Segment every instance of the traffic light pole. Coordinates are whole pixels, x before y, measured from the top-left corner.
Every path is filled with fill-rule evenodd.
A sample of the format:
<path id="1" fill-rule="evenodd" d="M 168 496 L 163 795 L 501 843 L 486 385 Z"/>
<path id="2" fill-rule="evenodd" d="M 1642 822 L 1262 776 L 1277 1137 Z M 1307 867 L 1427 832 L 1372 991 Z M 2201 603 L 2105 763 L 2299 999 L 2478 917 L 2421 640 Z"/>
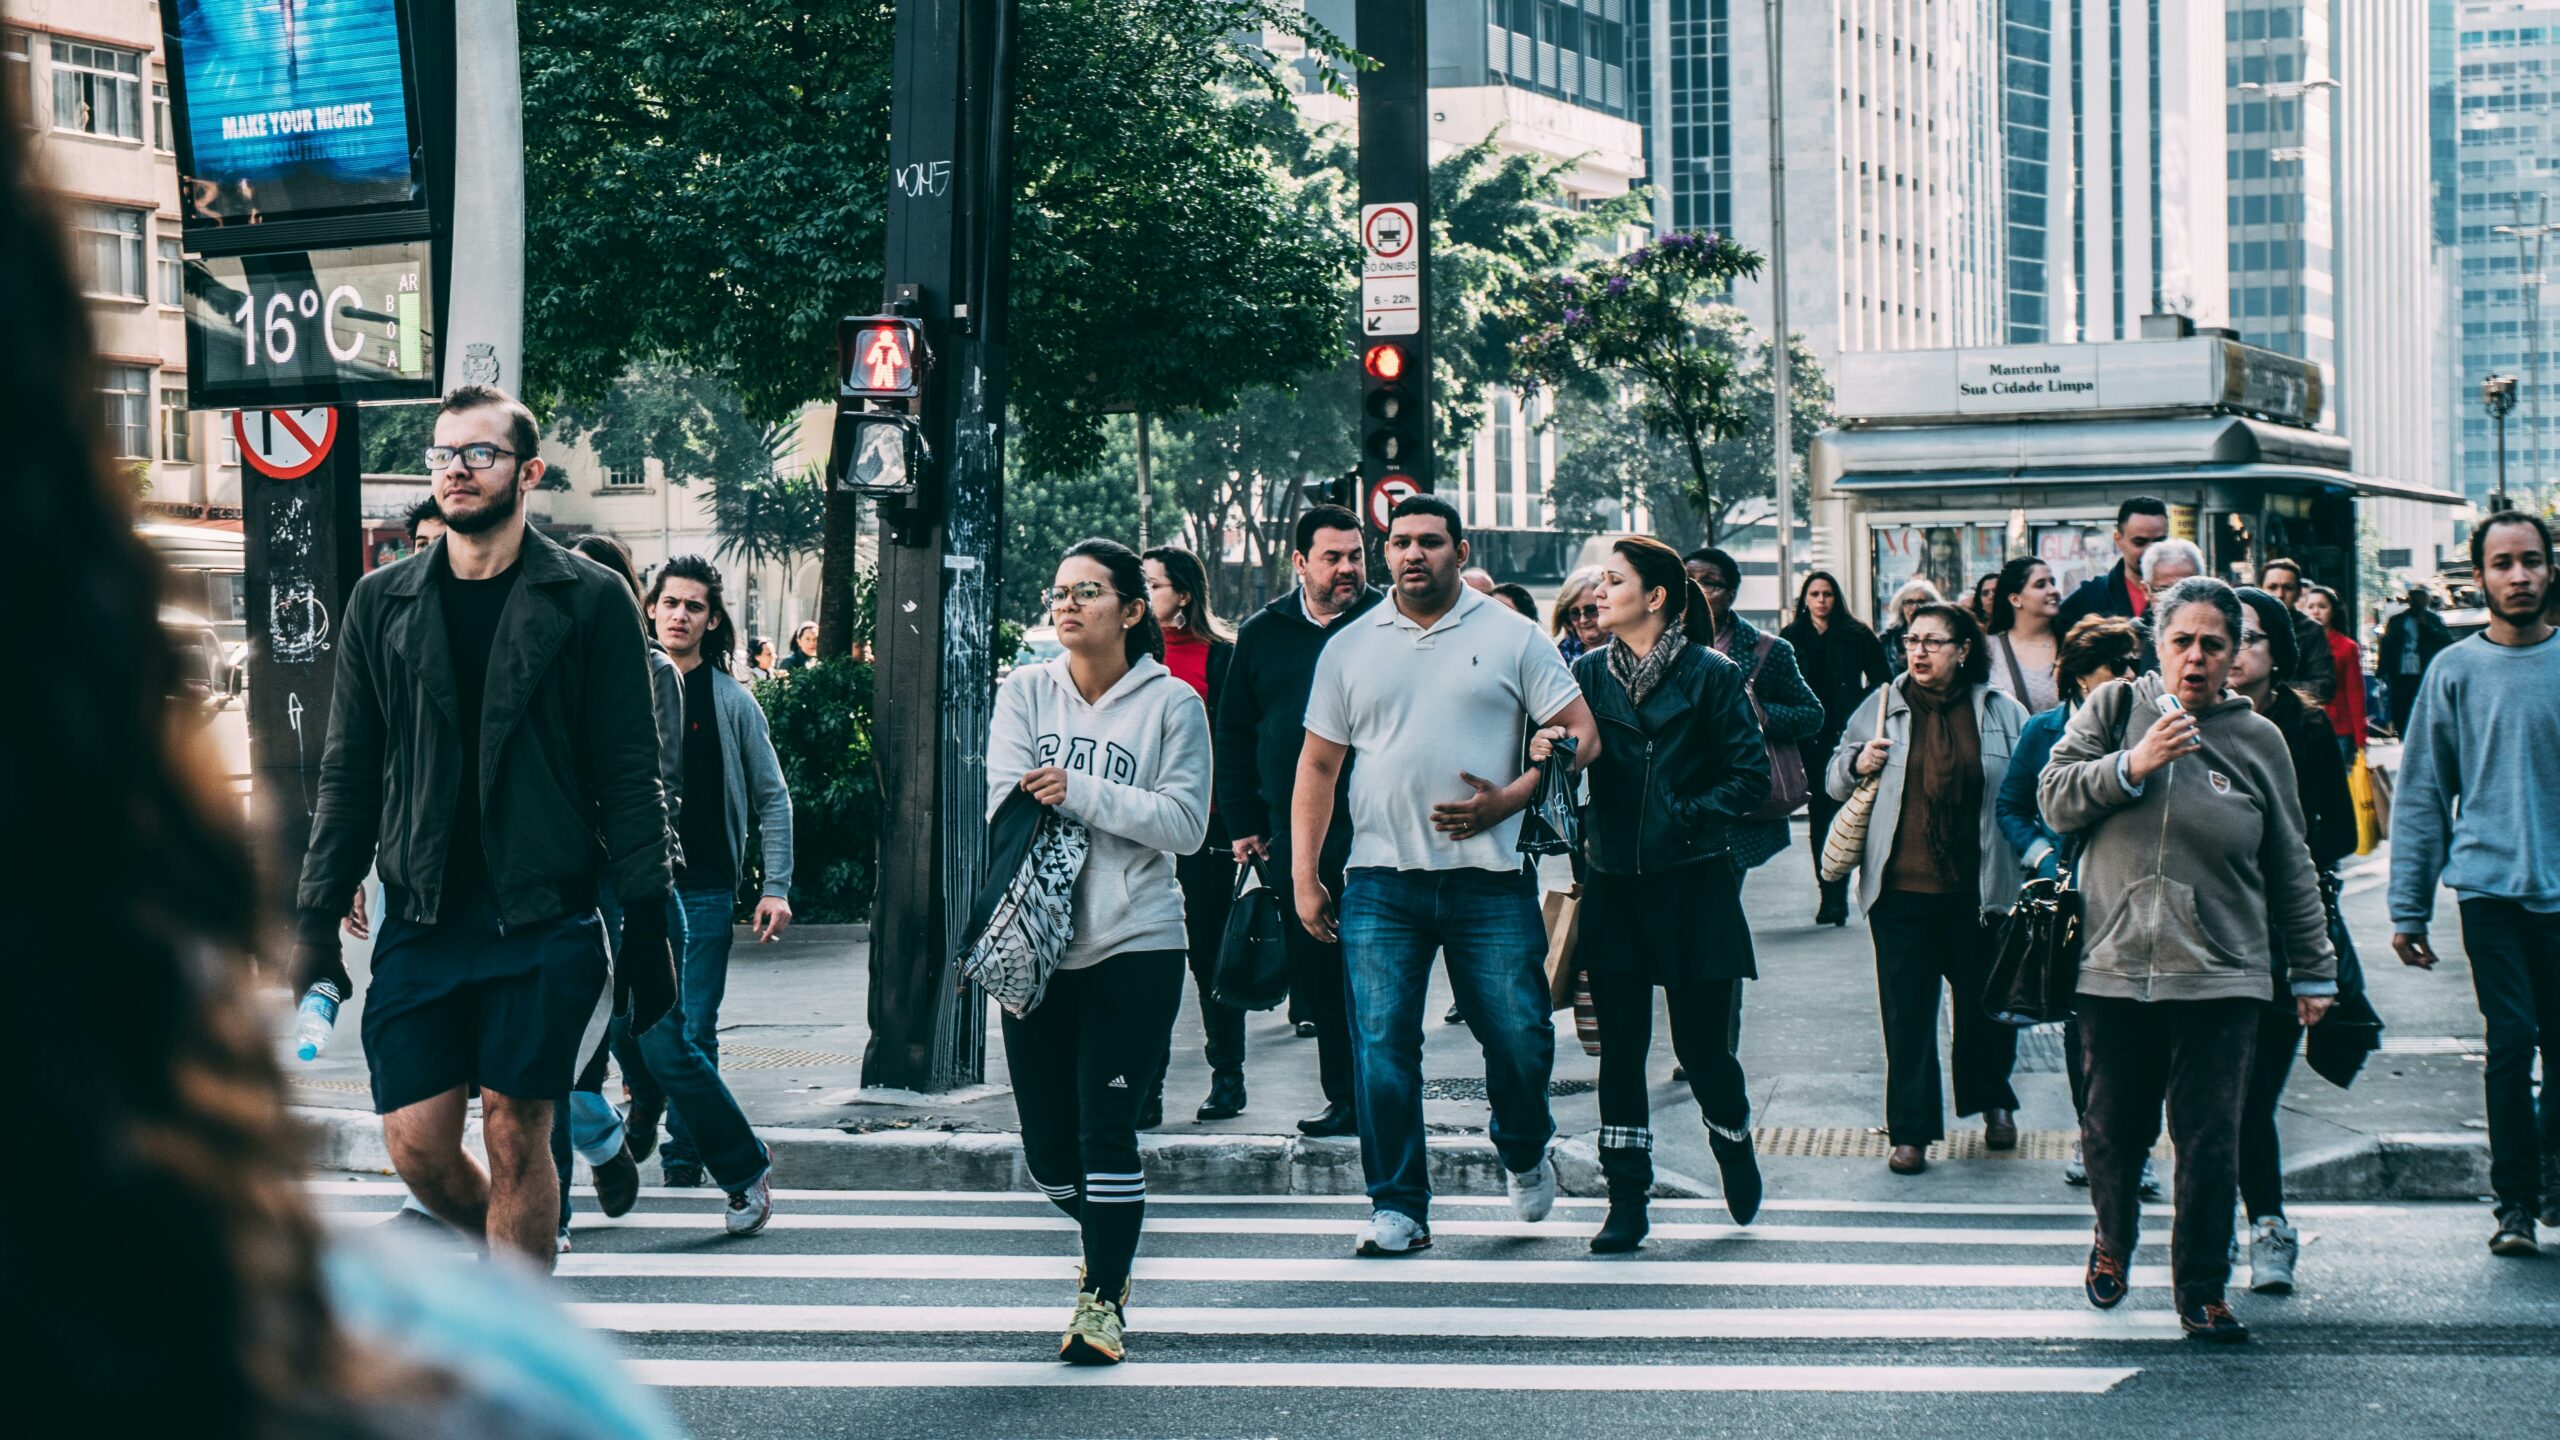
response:
<path id="1" fill-rule="evenodd" d="M 991 720 L 997 553 L 1001 533 L 1005 315 L 1011 215 L 1011 104 L 1017 29 L 1015 0 L 900 0 L 892 54 L 892 169 L 885 275 L 888 303 L 921 320 L 932 360 L 923 377 L 922 419 L 932 470 L 911 504 L 883 504 L 874 738 L 882 772 L 885 827 L 871 933 L 864 1084 L 936 1092 L 979 1081 L 984 1065 L 983 996 L 958 980 L 950 952 L 985 864 L 984 746 Z"/>
<path id="2" fill-rule="evenodd" d="M 1358 177 L 1364 259 L 1363 302 L 1353 330 L 1364 359 L 1361 476 L 1365 500 L 1397 480 L 1420 492 L 1433 491 L 1430 247 L 1426 0 L 1356 0 L 1353 43 L 1377 64 L 1358 78 Z M 1382 344 L 1402 352 L 1391 364 L 1381 364 Z M 1370 520 L 1383 529 L 1373 501 Z"/>

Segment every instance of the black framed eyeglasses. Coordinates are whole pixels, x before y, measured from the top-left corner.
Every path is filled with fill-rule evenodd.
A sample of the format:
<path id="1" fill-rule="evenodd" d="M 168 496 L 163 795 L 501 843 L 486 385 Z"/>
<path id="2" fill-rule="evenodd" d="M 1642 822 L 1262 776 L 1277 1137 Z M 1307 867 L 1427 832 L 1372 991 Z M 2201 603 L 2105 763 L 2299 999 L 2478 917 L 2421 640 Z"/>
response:
<path id="1" fill-rule="evenodd" d="M 499 456 L 515 457 L 517 452 L 491 443 L 475 442 L 458 447 L 446 446 L 430 446 L 424 450 L 424 459 L 429 472 L 438 472 L 449 468 L 458 456 L 467 470 L 484 471 L 493 467 Z"/>
<path id="2" fill-rule="evenodd" d="M 1902 643 L 1907 652 L 1933 654 L 1956 647 L 1959 642 L 1950 637 L 1934 635 L 1907 635 L 1902 638 Z"/>

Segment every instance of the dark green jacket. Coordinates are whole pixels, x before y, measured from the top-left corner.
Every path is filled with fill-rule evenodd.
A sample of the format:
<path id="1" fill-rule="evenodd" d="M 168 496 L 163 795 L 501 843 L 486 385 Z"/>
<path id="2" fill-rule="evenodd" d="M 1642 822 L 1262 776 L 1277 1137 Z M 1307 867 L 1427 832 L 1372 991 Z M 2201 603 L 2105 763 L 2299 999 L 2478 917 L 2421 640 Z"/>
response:
<path id="1" fill-rule="evenodd" d="M 537 923 L 591 905 L 601 885 L 609 884 L 626 906 L 659 902 L 669 889 L 668 824 L 646 643 L 636 605 L 620 579 L 527 528 L 520 578 L 501 615 L 489 663 L 480 734 L 481 834 L 500 917 L 510 927 Z M 453 662 L 436 578 L 447 571 L 444 541 L 422 554 L 367 574 L 354 588 L 340 632 L 338 670 L 312 830 L 297 900 L 302 910 L 342 915 L 369 865 L 377 864 L 392 904 L 416 924 L 436 923 L 463 766 Z"/>

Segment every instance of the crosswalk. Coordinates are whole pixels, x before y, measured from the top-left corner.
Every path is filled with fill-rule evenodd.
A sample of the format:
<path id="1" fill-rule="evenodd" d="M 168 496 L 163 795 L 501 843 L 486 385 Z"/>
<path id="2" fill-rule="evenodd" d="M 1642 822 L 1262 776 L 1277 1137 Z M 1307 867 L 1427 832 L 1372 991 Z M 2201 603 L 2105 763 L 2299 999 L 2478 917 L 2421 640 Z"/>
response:
<path id="1" fill-rule="evenodd" d="M 1666 1394 L 1724 1392 L 2107 1396 L 2141 1373 L 2146 1348 L 2179 1338 L 2167 1297 L 2165 1206 L 2132 1270 L 2133 1300 L 2115 1312 L 2092 1310 L 2079 1293 L 2089 1228 L 2080 1205 L 1782 1200 L 1750 1228 L 1730 1224 L 1717 1201 L 1657 1201 L 1653 1237 L 1637 1256 L 1596 1258 L 1585 1249 L 1604 1202 L 1567 1199 L 1541 1224 L 1519 1223 L 1499 1200 L 1441 1200 L 1430 1253 L 1397 1260 L 1353 1259 L 1349 1247 L 1366 1202 L 1351 1198 L 1153 1197 L 1130 1313 L 1132 1360 L 1113 1370 L 1072 1369 L 1049 1359 L 1071 1303 L 1077 1244 L 1072 1225 L 1033 1194 L 783 1190 L 764 1236 L 730 1241 L 715 1192 L 649 1189 L 633 1214 L 609 1221 L 582 1199 L 573 1252 L 560 1258 L 557 1282 L 575 1319 L 621 1338 L 644 1382 L 681 1390 L 956 1392 L 1059 1387 Z M 336 1226 L 372 1223 L 398 1203 L 399 1186 L 385 1181 L 315 1181 L 323 1211 Z"/>

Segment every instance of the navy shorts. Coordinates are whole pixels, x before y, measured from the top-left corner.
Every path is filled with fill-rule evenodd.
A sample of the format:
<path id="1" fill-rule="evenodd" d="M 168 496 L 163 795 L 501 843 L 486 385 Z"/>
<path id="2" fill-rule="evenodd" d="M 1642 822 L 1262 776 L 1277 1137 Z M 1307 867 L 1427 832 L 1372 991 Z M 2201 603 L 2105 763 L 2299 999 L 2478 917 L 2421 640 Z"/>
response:
<path id="1" fill-rule="evenodd" d="M 440 922 L 423 926 L 389 913 L 381 922 L 363 1002 L 362 1034 L 376 1111 L 385 1114 L 467 1085 L 513 1098 L 564 1101 L 572 1085 L 581 1040 L 596 1016 L 608 974 L 601 922 L 592 910 L 502 932 L 493 899 L 484 895 L 450 903 Z"/>

